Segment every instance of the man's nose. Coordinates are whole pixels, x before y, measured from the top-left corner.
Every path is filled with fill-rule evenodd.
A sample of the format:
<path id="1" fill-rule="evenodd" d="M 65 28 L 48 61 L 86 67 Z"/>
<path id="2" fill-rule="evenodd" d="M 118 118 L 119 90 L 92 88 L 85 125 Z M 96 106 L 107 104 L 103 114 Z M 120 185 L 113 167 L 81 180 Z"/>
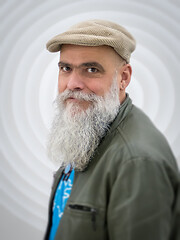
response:
<path id="1" fill-rule="evenodd" d="M 83 90 L 85 86 L 83 79 L 83 77 L 79 75 L 81 74 L 77 73 L 79 72 L 74 70 L 70 75 L 68 80 L 67 87 L 70 90 Z"/>

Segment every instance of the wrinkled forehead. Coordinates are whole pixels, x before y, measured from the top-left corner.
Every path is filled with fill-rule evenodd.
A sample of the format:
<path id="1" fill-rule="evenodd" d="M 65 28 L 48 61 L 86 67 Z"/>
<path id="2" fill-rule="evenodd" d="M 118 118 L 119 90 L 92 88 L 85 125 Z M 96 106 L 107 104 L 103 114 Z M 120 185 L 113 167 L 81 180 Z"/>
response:
<path id="1" fill-rule="evenodd" d="M 118 63 L 123 61 L 123 60 L 115 51 L 112 47 L 104 45 L 102 46 L 91 46 L 93 47 L 88 46 L 84 46 L 68 44 L 63 44 L 60 51 L 60 59 L 63 60 L 69 60 L 71 61 L 76 60 L 84 61 L 82 62 L 88 61 L 92 62 L 94 61 L 98 62 L 96 61 L 104 62 L 102 61 L 114 62 Z"/>

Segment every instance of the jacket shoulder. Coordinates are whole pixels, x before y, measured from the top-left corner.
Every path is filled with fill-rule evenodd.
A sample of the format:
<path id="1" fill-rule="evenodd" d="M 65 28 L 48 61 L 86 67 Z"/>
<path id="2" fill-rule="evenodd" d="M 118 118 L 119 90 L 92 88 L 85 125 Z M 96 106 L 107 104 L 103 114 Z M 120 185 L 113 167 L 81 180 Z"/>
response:
<path id="1" fill-rule="evenodd" d="M 156 161 L 164 161 L 173 166 L 177 168 L 175 159 L 171 149 L 165 137 L 156 127 L 145 113 L 134 105 L 133 104 L 131 109 L 124 119 L 118 125 L 113 135 L 112 139 L 111 148 L 115 151 L 119 152 L 119 154 L 124 155 L 125 159 L 134 158 L 150 158 Z"/>

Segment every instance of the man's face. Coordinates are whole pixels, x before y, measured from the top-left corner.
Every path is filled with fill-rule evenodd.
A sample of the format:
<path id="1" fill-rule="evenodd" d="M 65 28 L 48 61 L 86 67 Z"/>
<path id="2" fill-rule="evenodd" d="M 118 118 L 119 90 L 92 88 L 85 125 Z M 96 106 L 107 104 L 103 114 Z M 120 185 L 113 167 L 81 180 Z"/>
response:
<path id="1" fill-rule="evenodd" d="M 64 167 L 70 164 L 75 168 L 79 170 L 83 170 L 88 165 L 90 158 L 99 144 L 103 136 L 105 135 L 108 128 L 117 115 L 120 107 L 120 102 L 122 103 L 125 98 L 125 87 L 129 84 L 131 73 L 131 68 L 129 64 L 125 64 L 119 56 L 112 48 L 104 46 L 98 47 L 87 47 L 71 45 L 64 45 L 61 50 L 59 66 L 59 78 L 58 85 L 59 93 L 55 102 L 56 104 L 56 111 L 49 137 L 48 146 L 49 157 L 54 162 L 58 164 L 58 166 Z"/>
<path id="2" fill-rule="evenodd" d="M 89 94 L 93 93 L 99 96 L 104 96 L 109 90 L 115 75 L 116 70 L 118 63 L 118 57 L 114 50 L 110 47 L 106 46 L 93 47 L 89 47 L 73 45 L 63 45 L 61 51 L 59 66 L 58 89 L 60 94 L 66 90 L 79 91 Z M 80 100 L 73 98 L 68 98 L 64 103 L 72 102 L 77 104 L 84 110 L 88 108 L 90 102 L 84 100 Z"/>

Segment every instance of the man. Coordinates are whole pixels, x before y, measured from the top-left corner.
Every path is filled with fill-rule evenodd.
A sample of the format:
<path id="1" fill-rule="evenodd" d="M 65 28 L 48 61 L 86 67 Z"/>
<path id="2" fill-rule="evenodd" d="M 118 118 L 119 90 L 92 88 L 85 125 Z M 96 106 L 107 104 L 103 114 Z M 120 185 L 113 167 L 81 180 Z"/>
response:
<path id="1" fill-rule="evenodd" d="M 160 240 L 179 239 L 177 224 L 179 220 L 179 203 L 178 196 L 179 180 L 178 169 L 174 157 L 166 140 L 144 113 L 133 105 L 131 100 L 126 92 L 126 88 L 131 80 L 132 69 L 129 63 L 131 54 L 135 48 L 135 40 L 129 32 L 118 24 L 102 20 L 90 20 L 75 25 L 66 32 L 55 37 L 47 43 L 47 49 L 52 52 L 60 51 L 58 87 L 59 93 L 56 100 L 57 110 L 49 138 L 48 148 L 50 159 L 60 167 L 55 175 L 50 199 L 48 224 L 45 239 L 66 240 L 106 240 Z"/>

